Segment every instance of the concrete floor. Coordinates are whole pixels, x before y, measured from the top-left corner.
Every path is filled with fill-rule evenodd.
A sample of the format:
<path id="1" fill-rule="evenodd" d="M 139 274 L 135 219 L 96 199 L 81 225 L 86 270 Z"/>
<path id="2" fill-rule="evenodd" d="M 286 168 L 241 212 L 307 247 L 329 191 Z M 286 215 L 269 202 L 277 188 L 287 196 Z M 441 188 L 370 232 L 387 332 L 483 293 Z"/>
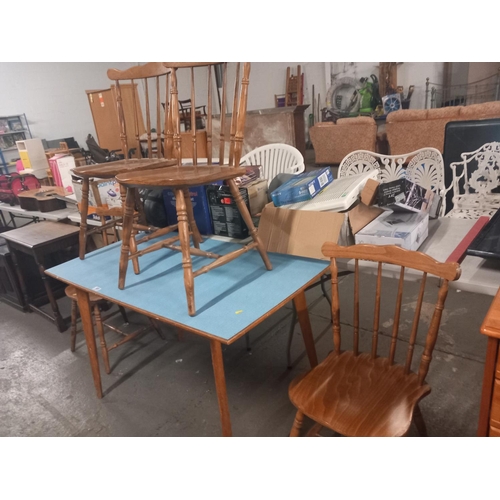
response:
<path id="1" fill-rule="evenodd" d="M 101 367 L 105 397 L 100 401 L 96 397 L 83 335 L 79 334 L 76 352 L 71 354 L 69 330 L 60 334 L 51 323 L 34 313 L 23 313 L 0 302 L 0 436 L 219 436 L 221 430 L 208 340 L 186 333 L 180 342 L 174 331 L 164 325 L 165 342 L 152 332 L 111 352 L 112 374 L 106 375 Z M 287 370 L 286 349 L 291 313 L 290 303 L 250 333 L 252 352 L 246 350 L 245 338 L 223 349 L 233 433 L 237 436 L 286 436 L 291 428 L 295 411 L 288 398 L 287 389 L 291 380 L 308 367 L 299 327 L 295 328 L 292 347 L 293 367 Z M 450 291 L 428 379 L 432 393 L 420 404 L 431 436 L 475 436 L 487 339 L 479 333 L 480 324 L 491 302 L 490 298 L 464 292 Z M 306 292 L 319 360 L 323 359 L 333 348 L 328 304 L 318 288 Z M 418 292 L 418 283 L 406 283 L 401 323 L 401 356 L 408 334 L 408 324 Z M 394 301 L 382 310 L 380 350 L 387 347 L 391 331 L 391 317 Z M 343 296 L 352 297 L 352 276 L 347 276 L 340 285 Z M 392 296 L 396 293 L 397 281 L 389 279 L 383 281 L 383 290 Z M 376 281 L 366 275 L 361 286 L 371 297 Z M 362 320 L 363 340 L 369 340 L 370 319 Z M 131 315 L 131 323 L 141 323 L 145 318 Z M 63 310 L 68 310 L 67 298 L 60 300 Z M 348 311 L 350 298 L 341 303 Z M 350 332 L 347 325 L 343 334 L 346 339 Z M 351 316 L 348 312 L 344 320 L 349 324 Z M 109 332 L 110 341 L 117 334 Z M 410 435 L 418 435 L 413 428 Z"/>
<path id="2" fill-rule="evenodd" d="M 79 334 L 76 353 L 70 353 L 70 330 L 60 334 L 51 323 L 34 313 L 22 313 L 0 301 L 0 436 L 219 436 L 221 431 L 212 367 L 209 342 L 188 332 L 180 342 L 175 332 L 163 324 L 164 342 L 152 331 L 110 353 L 112 373 L 106 376 L 101 362 L 104 398 L 97 400 L 83 334 Z M 245 338 L 223 349 L 228 395 L 234 436 L 288 436 L 296 411 L 288 399 L 288 386 L 292 379 L 309 368 L 298 324 L 294 331 L 292 349 L 292 368 L 288 370 L 286 351 L 292 312 L 290 303 L 249 333 L 252 351 L 247 351 Z M 479 333 L 480 325 L 491 303 L 491 297 L 450 290 L 428 378 L 433 391 L 420 403 L 430 436 L 474 436 L 476 432 L 487 339 Z M 329 305 L 317 287 L 306 293 L 319 361 L 333 349 Z M 405 286 L 397 358 L 404 355 L 419 284 L 407 282 Z M 353 279 L 348 275 L 341 283 L 343 335 L 343 348 L 349 348 Z M 375 277 L 364 276 L 361 289 L 368 293 L 369 307 L 362 314 L 362 348 L 369 344 L 375 282 Z M 386 353 L 391 332 L 394 300 L 382 306 L 380 353 Z M 397 280 L 383 280 L 383 293 L 395 298 Z M 314 168 L 314 151 L 306 150 L 306 170 Z M 130 313 L 131 324 L 145 323 L 145 318 Z M 59 300 L 62 311 L 69 315 L 69 299 Z M 422 347 L 424 320 L 417 343 Z M 108 332 L 110 343 L 117 334 Z M 410 435 L 419 435 L 412 427 Z"/>

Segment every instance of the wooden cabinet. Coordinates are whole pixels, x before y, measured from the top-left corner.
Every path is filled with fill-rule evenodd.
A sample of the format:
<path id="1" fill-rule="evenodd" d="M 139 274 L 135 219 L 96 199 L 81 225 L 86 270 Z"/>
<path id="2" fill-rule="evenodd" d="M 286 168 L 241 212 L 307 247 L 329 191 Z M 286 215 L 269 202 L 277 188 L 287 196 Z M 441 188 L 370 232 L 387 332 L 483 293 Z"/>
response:
<path id="1" fill-rule="evenodd" d="M 27 310 L 16 274 L 10 253 L 5 241 L 5 240 L 0 237 L 0 300 L 19 309 L 24 311 Z"/>
<path id="2" fill-rule="evenodd" d="M 500 288 L 486 315 L 481 328 L 481 333 L 488 336 L 488 341 L 483 382 L 478 429 L 478 436 L 500 437 L 500 352 L 499 348 L 500 336 Z"/>
<path id="3" fill-rule="evenodd" d="M 264 109 L 248 111 L 246 116 L 243 149 L 242 153 L 243 155 L 258 147 L 274 143 L 282 143 L 290 145 L 298 149 L 304 157 L 306 148 L 305 133 L 305 122 L 304 111 L 308 108 L 309 104 L 296 106 Z M 214 131 L 213 148 L 214 154 L 219 151 L 219 143 L 216 137 L 217 132 L 220 128 L 220 116 L 215 116 L 213 121 Z M 230 137 L 230 113 L 226 119 L 226 137 Z"/>
<path id="4" fill-rule="evenodd" d="M 121 150 L 120 127 L 116 102 L 116 90 L 114 84 L 110 88 L 98 90 L 87 90 L 86 92 L 96 131 L 97 137 L 97 141 L 100 147 L 110 150 Z M 139 129 L 139 136 L 146 132 L 136 83 L 133 88 L 131 84 L 124 84 L 120 86 L 123 106 L 128 137 L 135 137 L 135 121 L 133 101 L 133 90 L 135 93 L 138 112 L 137 115 L 137 121 Z M 135 147 L 137 144 L 129 144 L 129 148 Z"/>
<path id="5" fill-rule="evenodd" d="M 97 141 L 100 147 L 110 150 L 121 150 L 120 127 L 116 102 L 116 90 L 114 84 L 108 89 L 86 91 L 97 135 Z M 120 86 L 128 138 L 134 140 L 135 134 L 135 120 L 132 89 L 132 84 L 123 84 Z M 136 100 L 138 112 L 137 121 L 139 129 L 139 136 L 143 136 L 141 143 L 141 148 L 137 148 L 137 155 L 140 155 L 140 150 L 147 157 L 147 141 L 145 125 L 136 83 L 135 86 Z M 197 130 L 197 144 L 198 158 L 207 158 L 207 136 L 205 130 Z M 183 158 L 192 158 L 193 154 L 192 136 L 190 132 L 181 132 Z M 153 134 L 153 156 L 155 155 L 156 141 L 156 134 Z M 152 127 L 156 127 L 156 119 L 152 117 Z M 137 147 L 135 143 L 129 144 L 129 148 Z"/>

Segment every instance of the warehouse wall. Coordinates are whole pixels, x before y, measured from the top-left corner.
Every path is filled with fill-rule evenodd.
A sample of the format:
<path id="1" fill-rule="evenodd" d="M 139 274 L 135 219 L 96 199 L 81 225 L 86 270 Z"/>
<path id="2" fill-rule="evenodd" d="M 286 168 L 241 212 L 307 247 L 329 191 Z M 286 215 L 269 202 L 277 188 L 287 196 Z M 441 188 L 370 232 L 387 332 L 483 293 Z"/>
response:
<path id="1" fill-rule="evenodd" d="M 74 136 L 81 146 L 85 146 L 85 138 L 89 132 L 96 136 L 85 90 L 108 88 L 110 83 L 106 75 L 107 68 L 114 67 L 123 69 L 137 63 L 124 62 L 66 63 L 51 62 L 47 63 L 0 63 L 0 114 L 13 114 L 26 113 L 34 137 L 39 137 L 51 140 L 69 136 Z M 301 65 L 304 76 L 304 100 L 306 104 L 312 104 L 312 89 L 314 84 L 315 99 L 320 98 L 320 107 L 324 106 L 326 93 L 330 85 L 331 73 L 360 78 L 374 73 L 378 75 L 377 63 L 271 62 L 252 62 L 248 106 L 249 110 L 262 109 L 274 107 L 274 94 L 283 94 L 285 90 L 286 69 L 289 65 L 295 72 L 297 65 Z M 431 81 L 440 82 L 442 78 L 442 63 L 406 63 L 398 66 L 398 83 L 407 88 L 411 83 L 416 86 L 411 108 L 423 108 L 425 96 L 425 78 L 430 77 Z M 306 110 L 306 117 L 313 111 L 311 107 Z"/>

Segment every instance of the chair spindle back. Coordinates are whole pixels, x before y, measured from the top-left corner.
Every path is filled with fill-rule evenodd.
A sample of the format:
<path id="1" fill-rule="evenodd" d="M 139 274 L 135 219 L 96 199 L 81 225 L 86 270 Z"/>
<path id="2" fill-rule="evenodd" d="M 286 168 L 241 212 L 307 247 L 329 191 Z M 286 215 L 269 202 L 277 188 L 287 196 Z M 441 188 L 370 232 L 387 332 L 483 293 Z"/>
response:
<path id="1" fill-rule="evenodd" d="M 168 95 L 170 70 L 161 63 L 157 62 L 151 62 L 124 70 L 111 69 L 107 71 L 108 78 L 115 82 L 118 114 L 120 125 L 120 135 L 123 153 L 127 159 L 130 147 L 137 148 L 137 156 L 141 158 L 141 136 L 145 133 L 147 142 L 148 158 L 166 158 L 164 146 L 161 139 L 163 126 L 167 118 L 161 103 L 161 94 L 164 86 L 165 102 Z M 132 102 L 134 121 L 134 131 L 127 130 L 121 85 L 125 82 L 132 84 Z M 140 81 L 144 91 L 146 130 L 139 130 L 139 118 L 142 114 L 142 109 L 135 92 L 135 87 Z M 153 123 L 156 130 L 156 140 L 152 137 Z M 153 148 L 153 140 L 156 141 L 156 153 Z"/>
<path id="2" fill-rule="evenodd" d="M 406 374 L 410 373 L 428 274 L 441 278 L 442 283 L 439 289 L 432 317 L 427 331 L 425 345 L 418 369 L 418 381 L 423 384 L 428 371 L 437 337 L 443 309 L 448 290 L 448 282 L 458 279 L 460 275 L 460 266 L 456 263 L 441 263 L 420 252 L 410 251 L 394 246 L 356 245 L 347 247 L 328 242 L 322 246 L 322 253 L 331 259 L 333 336 L 334 346 L 337 353 L 341 353 L 341 332 L 337 258 L 354 259 L 353 353 L 359 355 L 360 313 L 359 261 L 373 261 L 378 263 L 377 270 L 375 302 L 371 347 L 371 356 L 374 360 L 378 355 L 377 349 L 379 336 L 382 289 L 382 278 L 383 264 L 392 264 L 400 267 L 399 279 L 389 352 L 387 357 L 391 366 L 395 363 L 396 348 L 399 334 L 399 328 L 403 295 L 404 278 L 406 269 L 413 269 L 423 273 L 408 343 L 404 369 Z"/>
<path id="3" fill-rule="evenodd" d="M 162 64 L 172 72 L 170 95 L 168 107 L 169 121 L 166 130 L 166 153 L 168 157 L 178 159 L 179 165 L 183 156 L 182 147 L 179 108 L 179 91 L 185 93 L 189 85 L 189 97 L 191 101 L 190 136 L 193 164 L 198 165 L 198 143 L 196 113 L 196 108 L 199 104 L 207 107 L 207 117 L 206 122 L 207 156 L 208 164 L 213 162 L 213 148 L 218 146 L 218 154 L 219 162 L 234 167 L 239 166 L 242 151 L 248 94 L 250 63 L 236 63 L 232 100 L 230 94 L 228 86 L 228 63 L 181 63 L 166 62 Z M 214 116 L 217 110 L 214 104 L 214 84 L 221 89 L 219 96 L 220 124 L 218 136 L 214 131 Z M 196 103 L 202 91 L 197 90 L 202 84 L 203 78 L 199 75 L 202 70 L 207 72 L 207 78 L 206 101 Z M 228 124 L 228 105 L 231 101 L 231 118 Z M 219 69 L 222 73 L 221 78 L 217 79 L 214 75 L 220 74 Z M 181 73 L 183 85 L 181 89 Z"/>

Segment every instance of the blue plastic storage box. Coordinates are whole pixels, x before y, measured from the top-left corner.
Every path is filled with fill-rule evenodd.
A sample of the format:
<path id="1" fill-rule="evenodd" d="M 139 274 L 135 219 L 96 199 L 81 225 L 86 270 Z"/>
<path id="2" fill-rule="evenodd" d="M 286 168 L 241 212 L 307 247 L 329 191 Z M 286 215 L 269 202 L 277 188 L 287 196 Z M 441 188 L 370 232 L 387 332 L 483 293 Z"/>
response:
<path id="1" fill-rule="evenodd" d="M 270 195 L 275 206 L 279 207 L 285 205 L 306 201 L 312 199 L 333 181 L 333 176 L 329 167 L 322 169 L 297 175 L 277 188 Z"/>

